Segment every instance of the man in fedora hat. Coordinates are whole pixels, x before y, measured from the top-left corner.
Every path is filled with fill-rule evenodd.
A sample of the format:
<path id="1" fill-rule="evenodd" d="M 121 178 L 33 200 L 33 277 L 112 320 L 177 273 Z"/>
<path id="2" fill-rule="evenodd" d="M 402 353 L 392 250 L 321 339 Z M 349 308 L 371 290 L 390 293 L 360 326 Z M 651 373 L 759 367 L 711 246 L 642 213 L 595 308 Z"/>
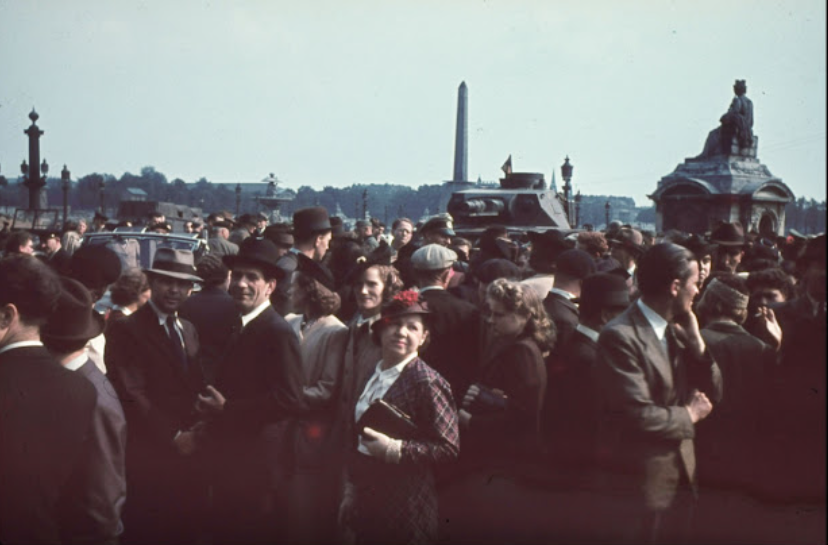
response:
<path id="1" fill-rule="evenodd" d="M 61 280 L 62 291 L 55 310 L 42 328 L 41 335 L 44 345 L 63 367 L 84 377 L 94 386 L 97 393 L 97 402 L 86 455 L 82 459 L 82 468 L 76 475 L 74 483 L 79 489 L 80 499 L 70 505 L 72 533 L 91 543 L 116 543 L 123 530 L 121 515 L 126 499 L 125 449 L 127 433 L 125 416 L 120 402 L 107 378 L 88 357 L 85 348 L 88 341 L 104 332 L 104 318 L 92 308 L 94 302 L 88 290 L 78 281 L 63 276 Z"/>
<path id="2" fill-rule="evenodd" d="M 273 511 L 273 487 L 280 485 L 285 473 L 280 449 L 284 441 L 284 422 L 290 417 L 300 413 L 304 406 L 302 362 L 298 339 L 286 321 L 271 306 L 270 297 L 285 274 L 278 264 L 279 254 L 275 245 L 268 240 L 250 237 L 243 242 L 238 255 L 225 257 L 224 261 L 231 271 L 230 293 L 240 314 L 231 345 L 219 364 L 214 385 L 207 385 L 207 394 L 199 396 L 197 409 L 210 420 L 207 429 L 215 472 L 213 494 L 215 511 L 222 515 L 215 520 L 215 543 L 262 542 L 274 541 L 278 537 L 274 525 L 278 517 Z"/>
<path id="3" fill-rule="evenodd" d="M 211 229 L 213 236 L 208 239 L 208 244 L 211 254 L 215 255 L 220 258 L 227 255 L 233 255 L 237 254 L 239 250 L 238 245 L 228 240 L 230 235 L 230 228 L 232 228 L 232 222 L 223 219 L 215 219 L 212 224 Z"/>
<path id="4" fill-rule="evenodd" d="M 31 256 L 17 255 L 0 259 L 0 449 L 0 543 L 61 543 L 82 537 L 68 532 L 67 512 L 60 507 L 79 502 L 82 490 L 71 481 L 88 449 L 87 434 L 93 424 L 96 399 L 95 387 L 85 378 L 61 367 L 48 352 L 41 341 L 41 328 L 55 307 L 61 291 L 59 278 L 49 267 Z"/>
<path id="5" fill-rule="evenodd" d="M 321 261 L 327 252 L 332 235 L 332 228 L 326 207 L 318 207 L 304 208 L 296 211 L 293 216 L 294 251 L 301 253 L 316 261 Z"/>
<path id="6" fill-rule="evenodd" d="M 238 219 L 236 223 L 236 228 L 231 233 L 228 240 L 234 244 L 239 245 L 247 238 L 255 233 L 257 228 L 258 222 L 257 218 L 256 218 L 250 214 L 243 214 Z"/>
<path id="7" fill-rule="evenodd" d="M 611 249 L 611 257 L 615 259 L 628 274 L 627 281 L 631 297 L 636 298 L 638 292 L 636 270 L 638 260 L 645 251 L 643 235 L 638 230 L 628 227 L 621 227 L 612 238 L 608 239 Z"/>
<path id="8" fill-rule="evenodd" d="M 713 266 L 713 272 L 722 272 L 732 274 L 736 274 L 744 256 L 745 241 L 744 230 L 740 223 L 736 222 L 721 222 L 712 232 L 710 238 L 710 242 L 716 245 Z"/>
<path id="9" fill-rule="evenodd" d="M 151 268 L 146 270 L 152 292 L 148 304 L 126 318 L 112 324 L 106 334 L 106 362 L 112 382 L 123 404 L 128 421 L 127 474 L 130 501 L 124 510 L 126 541 L 176 543 L 193 542 L 197 537 L 207 498 L 206 482 L 201 474 L 200 458 L 196 451 L 195 417 L 192 410 L 203 384 L 202 370 L 197 356 L 199 349 L 198 336 L 194 325 L 178 316 L 178 311 L 201 278 L 197 276 L 192 251 L 162 247 L 158 248 Z"/>
<path id="10" fill-rule="evenodd" d="M 59 232 L 55 231 L 50 231 L 44 236 L 45 258 L 45 262 L 59 274 L 65 274 L 68 269 L 71 256 L 62 247 L 61 237 Z"/>
<path id="11" fill-rule="evenodd" d="M 291 302 L 291 283 L 288 279 L 292 280 L 292 275 L 297 266 L 296 253 L 291 252 L 295 241 L 291 228 L 288 224 L 278 223 L 268 226 L 264 231 L 264 238 L 275 244 L 278 250 L 279 260 L 277 264 L 285 273 L 285 280 L 278 282 L 276 289 L 271 297 L 271 302 L 278 313 L 284 317 L 292 311 Z"/>

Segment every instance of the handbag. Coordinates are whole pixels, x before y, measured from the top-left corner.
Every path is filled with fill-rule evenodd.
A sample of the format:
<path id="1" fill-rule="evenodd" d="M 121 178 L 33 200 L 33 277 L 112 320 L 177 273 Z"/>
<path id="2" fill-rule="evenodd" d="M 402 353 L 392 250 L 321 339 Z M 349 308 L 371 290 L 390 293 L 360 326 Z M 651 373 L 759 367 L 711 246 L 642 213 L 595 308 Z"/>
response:
<path id="1" fill-rule="evenodd" d="M 357 423 L 357 429 L 359 434 L 364 434 L 364 428 L 369 427 L 392 438 L 405 440 L 414 438 L 417 434 L 418 428 L 409 415 L 399 409 L 395 406 L 381 399 L 376 399 L 362 415 Z"/>

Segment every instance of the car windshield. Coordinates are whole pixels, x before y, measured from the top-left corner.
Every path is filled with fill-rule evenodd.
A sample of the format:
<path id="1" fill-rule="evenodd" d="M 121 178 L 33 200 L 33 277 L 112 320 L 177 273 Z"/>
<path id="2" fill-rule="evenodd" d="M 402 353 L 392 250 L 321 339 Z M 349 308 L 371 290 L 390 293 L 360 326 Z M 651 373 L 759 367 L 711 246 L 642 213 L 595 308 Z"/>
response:
<path id="1" fill-rule="evenodd" d="M 114 251 L 121 258 L 122 268 L 137 267 L 144 269 L 150 268 L 158 247 L 169 247 L 177 249 L 185 249 L 193 252 L 196 262 L 206 250 L 205 240 L 188 235 L 172 235 L 156 233 L 122 232 L 87 233 L 83 238 L 83 245 L 102 245 Z"/>

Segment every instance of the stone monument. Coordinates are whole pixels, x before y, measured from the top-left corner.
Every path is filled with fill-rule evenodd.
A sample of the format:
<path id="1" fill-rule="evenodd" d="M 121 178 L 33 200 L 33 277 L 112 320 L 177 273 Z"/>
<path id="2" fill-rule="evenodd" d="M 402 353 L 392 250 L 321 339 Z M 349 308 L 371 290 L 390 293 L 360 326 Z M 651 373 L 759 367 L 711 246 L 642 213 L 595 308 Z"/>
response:
<path id="1" fill-rule="evenodd" d="M 656 205 L 656 227 L 659 232 L 675 229 L 691 233 L 703 234 L 711 230 L 718 221 L 741 222 L 747 232 L 757 232 L 769 238 L 785 234 L 785 205 L 796 198 L 788 187 L 757 158 L 758 137 L 753 134 L 753 104 L 746 96 L 747 87 L 744 80 L 737 80 L 734 86 L 735 96 L 728 110 L 720 119 L 720 126 L 709 133 L 701 155 L 687 159 L 659 181 L 655 192 L 649 196 Z"/>

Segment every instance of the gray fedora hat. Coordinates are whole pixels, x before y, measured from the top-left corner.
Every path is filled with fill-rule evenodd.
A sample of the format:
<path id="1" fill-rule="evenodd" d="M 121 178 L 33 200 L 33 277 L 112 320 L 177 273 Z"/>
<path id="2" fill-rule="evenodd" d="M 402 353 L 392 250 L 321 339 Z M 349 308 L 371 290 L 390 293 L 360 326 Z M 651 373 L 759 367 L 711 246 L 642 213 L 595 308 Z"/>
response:
<path id="1" fill-rule="evenodd" d="M 172 247 L 159 247 L 156 252 L 151 269 L 145 269 L 145 273 L 155 274 L 195 282 L 203 282 L 202 278 L 196 276 L 196 270 L 193 253 L 189 250 L 170 248 Z"/>

